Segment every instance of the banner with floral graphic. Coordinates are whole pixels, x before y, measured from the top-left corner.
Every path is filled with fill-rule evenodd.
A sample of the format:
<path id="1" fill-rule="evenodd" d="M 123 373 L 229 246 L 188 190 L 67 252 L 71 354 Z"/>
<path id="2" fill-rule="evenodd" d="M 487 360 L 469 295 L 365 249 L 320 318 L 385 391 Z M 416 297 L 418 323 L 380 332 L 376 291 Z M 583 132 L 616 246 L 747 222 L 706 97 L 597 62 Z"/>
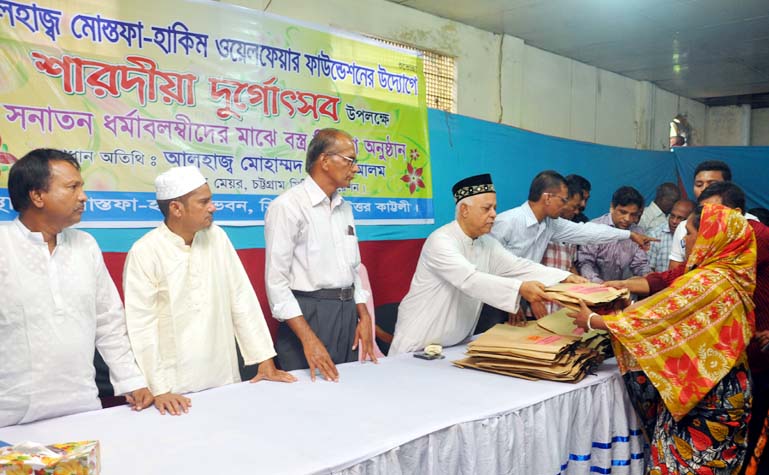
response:
<path id="1" fill-rule="evenodd" d="M 0 221 L 14 218 L 7 192 L 7 173 L 13 162 L 33 148 L 48 147 L 68 150 L 80 161 L 89 199 L 83 218 L 83 226 L 144 226 L 161 220 L 154 198 L 153 178 L 170 167 L 192 165 L 199 167 L 214 192 L 218 223 L 242 225 L 261 224 L 268 205 L 279 193 L 303 181 L 306 148 L 316 130 L 333 126 L 353 135 L 360 171 L 350 187 L 342 190 L 360 224 L 433 223 L 433 208 L 424 78 L 421 56 L 344 33 L 327 31 L 250 9 L 206 1 L 38 0 L 34 2 L 0 0 Z"/>

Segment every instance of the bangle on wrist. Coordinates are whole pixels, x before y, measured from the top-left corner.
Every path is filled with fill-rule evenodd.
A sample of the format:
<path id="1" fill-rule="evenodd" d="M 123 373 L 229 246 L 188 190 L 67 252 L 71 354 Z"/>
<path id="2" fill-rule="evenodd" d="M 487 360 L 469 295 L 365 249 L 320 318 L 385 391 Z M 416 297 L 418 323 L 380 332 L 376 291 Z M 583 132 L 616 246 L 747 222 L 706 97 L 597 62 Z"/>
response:
<path id="1" fill-rule="evenodd" d="M 589 331 L 593 331 L 594 329 L 591 324 L 592 319 L 594 316 L 598 316 L 598 314 L 594 312 L 591 312 L 588 317 L 587 322 L 587 327 Z"/>

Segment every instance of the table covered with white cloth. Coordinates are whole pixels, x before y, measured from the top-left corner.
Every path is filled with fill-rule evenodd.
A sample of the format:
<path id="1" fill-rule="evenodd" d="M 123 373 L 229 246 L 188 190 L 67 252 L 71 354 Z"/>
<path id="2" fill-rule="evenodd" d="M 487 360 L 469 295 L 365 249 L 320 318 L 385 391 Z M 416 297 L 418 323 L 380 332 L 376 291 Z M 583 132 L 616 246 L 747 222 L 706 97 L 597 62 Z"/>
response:
<path id="1" fill-rule="evenodd" d="M 607 473 L 632 474 L 643 473 L 643 440 L 614 360 L 604 363 L 595 374 L 576 384 L 530 381 L 453 367 L 449 361 L 461 357 L 464 347 L 446 349 L 447 359 L 426 361 L 407 354 L 380 360 L 379 365 L 354 363 L 339 365 L 340 382 L 310 381 L 308 370 L 293 372 L 300 380 L 292 384 L 269 382 L 237 384 L 192 394 L 191 413 L 180 416 L 161 416 L 153 407 L 137 414 L 124 406 L 0 429 L 0 440 L 13 443 L 29 440 L 44 444 L 95 439 L 101 442 L 102 474 L 227 474 L 244 473 L 277 474 L 338 473 L 349 474 L 505 474 L 539 475 Z"/>

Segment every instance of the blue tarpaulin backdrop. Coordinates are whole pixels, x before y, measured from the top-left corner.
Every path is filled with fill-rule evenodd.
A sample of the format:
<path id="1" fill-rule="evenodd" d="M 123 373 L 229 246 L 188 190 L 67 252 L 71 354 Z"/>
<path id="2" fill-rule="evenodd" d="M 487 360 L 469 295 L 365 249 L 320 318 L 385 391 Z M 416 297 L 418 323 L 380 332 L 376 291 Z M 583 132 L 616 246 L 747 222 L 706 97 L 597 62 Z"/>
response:
<path id="1" fill-rule="evenodd" d="M 593 189 L 586 214 L 596 217 L 608 211 L 611 194 L 622 185 L 634 185 L 650 201 L 658 184 L 667 181 L 677 182 L 677 170 L 687 190 L 691 190 L 693 170 L 700 161 L 711 159 L 725 160 L 733 168 L 735 181 L 746 190 L 750 206 L 767 206 L 765 169 L 769 148 L 757 147 L 703 147 L 676 149 L 672 152 L 645 151 L 593 144 L 543 135 L 515 128 L 430 109 L 428 116 L 432 165 L 435 225 L 383 226 L 360 226 L 359 233 L 361 240 L 388 240 L 424 238 L 433 230 L 455 218 L 451 186 L 460 179 L 473 174 L 491 172 L 497 191 L 499 212 L 519 205 L 527 198 L 529 183 L 540 170 L 553 169 L 565 175 L 576 172 L 592 181 Z M 126 252 L 134 241 L 146 233 L 147 229 L 92 229 L 104 252 Z M 263 227 L 247 227 L 226 229 L 236 248 L 264 248 Z"/>
<path id="2" fill-rule="evenodd" d="M 747 208 L 760 207 L 769 208 L 769 147 L 693 147 L 674 149 L 677 169 L 687 192 L 691 193 L 694 171 L 699 163 L 706 160 L 722 160 L 729 164 L 732 171 L 732 180 L 745 191 L 747 199 Z"/>

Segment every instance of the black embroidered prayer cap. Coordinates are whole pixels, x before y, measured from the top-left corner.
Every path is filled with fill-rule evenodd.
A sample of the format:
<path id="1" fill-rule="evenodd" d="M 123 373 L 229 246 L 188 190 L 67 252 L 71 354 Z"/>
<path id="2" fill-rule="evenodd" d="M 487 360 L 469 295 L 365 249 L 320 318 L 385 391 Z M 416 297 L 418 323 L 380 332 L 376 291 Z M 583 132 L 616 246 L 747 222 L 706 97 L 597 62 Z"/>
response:
<path id="1" fill-rule="evenodd" d="M 481 174 L 462 179 L 452 187 L 452 192 L 456 203 L 465 198 L 476 195 L 490 192 L 495 193 L 495 191 L 490 174 Z"/>

